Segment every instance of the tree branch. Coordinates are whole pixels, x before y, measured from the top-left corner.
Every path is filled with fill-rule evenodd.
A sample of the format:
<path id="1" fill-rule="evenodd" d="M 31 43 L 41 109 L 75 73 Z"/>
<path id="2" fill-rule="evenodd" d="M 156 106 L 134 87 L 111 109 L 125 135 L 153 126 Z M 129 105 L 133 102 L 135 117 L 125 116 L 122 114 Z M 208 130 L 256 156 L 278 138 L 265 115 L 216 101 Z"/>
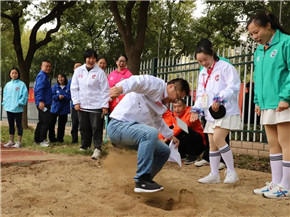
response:
<path id="1" fill-rule="evenodd" d="M 67 2 L 66 5 L 64 1 L 59 1 L 57 4 L 51 11 L 48 15 L 38 21 L 32 29 L 30 37 L 30 43 L 32 47 L 36 46 L 36 36 L 39 29 L 42 25 L 51 21 L 61 16 L 64 11 L 68 8 L 72 7 L 72 6 L 77 3 L 74 1 Z M 59 28 L 55 27 L 55 28 L 47 32 L 48 36 L 46 37 L 50 37 L 51 34 L 58 31 Z M 43 43 L 41 46 L 44 45 Z"/>
<path id="2" fill-rule="evenodd" d="M 126 35 L 131 38 L 132 38 L 132 10 L 136 2 L 137 1 L 128 1 L 128 2 L 125 9 L 125 17 L 126 31 Z"/>
<path id="3" fill-rule="evenodd" d="M 124 24 L 121 18 L 118 7 L 117 2 L 118 1 L 111 1 L 110 4 L 110 10 L 113 14 L 115 21 L 117 25 L 117 26 L 122 38 L 125 38 L 125 31 L 126 29 Z"/>
<path id="4" fill-rule="evenodd" d="M 12 17 L 8 15 L 1 12 L 1 17 L 5 18 L 11 21 L 12 21 Z"/>

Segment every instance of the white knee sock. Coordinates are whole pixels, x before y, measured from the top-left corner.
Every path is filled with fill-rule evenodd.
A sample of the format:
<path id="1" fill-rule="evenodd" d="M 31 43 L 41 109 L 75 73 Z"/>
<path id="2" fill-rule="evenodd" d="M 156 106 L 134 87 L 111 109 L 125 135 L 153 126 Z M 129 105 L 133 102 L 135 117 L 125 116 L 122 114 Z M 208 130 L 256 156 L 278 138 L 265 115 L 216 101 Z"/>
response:
<path id="1" fill-rule="evenodd" d="M 277 153 L 279 154 L 270 154 L 270 164 L 271 168 L 272 180 L 273 184 L 275 184 L 275 185 L 280 183 L 282 179 L 283 172 L 282 165 L 282 153 Z"/>
<path id="2" fill-rule="evenodd" d="M 235 171 L 234 166 L 234 164 L 233 155 L 229 145 L 227 144 L 225 145 L 221 148 L 219 150 L 224 161 L 227 167 L 227 170 L 231 171 Z"/>
<path id="3" fill-rule="evenodd" d="M 290 190 L 290 161 L 283 161 L 283 177 L 281 181 L 281 185 L 285 188 L 289 190 Z"/>
<path id="4" fill-rule="evenodd" d="M 214 175 L 219 175 L 219 168 L 220 158 L 221 160 L 220 152 L 218 151 L 210 151 L 209 153 L 209 157 L 211 170 L 211 174 Z"/>

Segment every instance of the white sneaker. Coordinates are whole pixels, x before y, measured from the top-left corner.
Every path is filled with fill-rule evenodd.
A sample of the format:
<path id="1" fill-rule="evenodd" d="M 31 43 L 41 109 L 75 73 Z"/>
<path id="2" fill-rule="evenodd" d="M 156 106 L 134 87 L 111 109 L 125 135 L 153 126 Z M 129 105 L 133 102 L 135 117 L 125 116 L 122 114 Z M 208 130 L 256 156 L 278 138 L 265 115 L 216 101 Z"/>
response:
<path id="1" fill-rule="evenodd" d="M 234 183 L 239 180 L 238 177 L 237 173 L 235 171 L 231 171 L 227 170 L 225 172 L 226 176 L 224 182 L 225 183 L 227 184 Z"/>
<path id="2" fill-rule="evenodd" d="M 93 159 L 99 159 L 101 156 L 101 151 L 100 150 L 96 148 L 94 151 L 93 155 L 90 157 Z"/>
<path id="3" fill-rule="evenodd" d="M 218 175 L 214 175 L 210 173 L 209 175 L 205 177 L 198 180 L 198 182 L 203 183 L 220 183 L 220 176 Z"/>
<path id="4" fill-rule="evenodd" d="M 14 142 L 10 140 L 11 141 L 8 141 L 5 145 L 4 143 L 4 147 L 10 148 L 8 147 L 13 147 L 14 143 Z"/>
<path id="5" fill-rule="evenodd" d="M 49 142 L 45 140 L 41 142 L 40 145 L 42 147 L 49 147 Z"/>
<path id="6" fill-rule="evenodd" d="M 219 166 L 219 170 L 222 170 L 227 167 L 226 166 L 223 162 L 220 162 Z"/>
<path id="7" fill-rule="evenodd" d="M 200 167 L 204 166 L 209 165 L 209 162 L 203 159 L 194 163 L 196 167 Z"/>
<path id="8" fill-rule="evenodd" d="M 281 184 L 279 184 L 271 190 L 267 192 L 263 193 L 263 196 L 266 198 L 274 199 L 281 198 L 288 198 L 290 197 L 290 193 L 288 189 L 284 188 Z"/>
<path id="9" fill-rule="evenodd" d="M 16 148 L 22 148 L 22 146 L 20 142 L 18 141 L 11 147 Z"/>
<path id="10" fill-rule="evenodd" d="M 268 182 L 264 183 L 267 184 L 262 188 L 261 188 L 253 190 L 253 193 L 257 195 L 263 195 L 263 193 L 269 192 L 271 190 L 276 186 L 271 182 L 270 183 Z"/>
<path id="11" fill-rule="evenodd" d="M 81 152 L 83 152 L 87 151 L 87 149 L 79 148 L 80 153 Z"/>

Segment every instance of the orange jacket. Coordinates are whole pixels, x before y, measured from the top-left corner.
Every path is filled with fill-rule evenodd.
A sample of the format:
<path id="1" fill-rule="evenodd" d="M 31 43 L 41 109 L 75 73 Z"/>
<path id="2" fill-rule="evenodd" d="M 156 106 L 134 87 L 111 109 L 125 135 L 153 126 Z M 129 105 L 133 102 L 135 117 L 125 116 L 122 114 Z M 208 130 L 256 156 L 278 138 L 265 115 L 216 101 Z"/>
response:
<path id="1" fill-rule="evenodd" d="M 191 114 L 190 113 L 191 107 L 187 107 L 185 111 L 180 115 L 179 116 L 175 113 L 174 112 L 172 116 L 172 112 L 168 110 L 164 113 L 162 117 L 168 126 L 174 126 L 173 130 L 175 138 L 182 130 L 177 124 L 175 117 L 178 117 L 187 124 L 187 126 L 193 130 L 201 135 L 203 139 L 204 145 L 206 144 L 205 137 L 204 135 L 202 126 L 200 121 L 198 120 L 194 122 L 190 122 L 190 118 Z M 164 139 L 163 135 L 159 133 L 159 139 Z"/>

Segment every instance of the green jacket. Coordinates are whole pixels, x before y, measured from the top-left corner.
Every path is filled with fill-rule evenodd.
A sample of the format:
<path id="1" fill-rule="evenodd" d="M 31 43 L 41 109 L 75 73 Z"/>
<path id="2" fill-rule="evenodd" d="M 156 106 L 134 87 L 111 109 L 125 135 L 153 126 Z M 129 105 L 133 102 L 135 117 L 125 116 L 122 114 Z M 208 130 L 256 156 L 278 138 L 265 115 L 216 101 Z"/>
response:
<path id="1" fill-rule="evenodd" d="M 260 106 L 260 109 L 276 109 L 280 101 L 284 101 L 290 104 L 290 35 L 285 34 L 277 30 L 272 41 L 272 42 L 266 51 L 264 51 L 264 45 L 259 45 L 255 52 L 254 57 L 254 67 L 255 95 L 254 100 L 255 104 Z"/>

